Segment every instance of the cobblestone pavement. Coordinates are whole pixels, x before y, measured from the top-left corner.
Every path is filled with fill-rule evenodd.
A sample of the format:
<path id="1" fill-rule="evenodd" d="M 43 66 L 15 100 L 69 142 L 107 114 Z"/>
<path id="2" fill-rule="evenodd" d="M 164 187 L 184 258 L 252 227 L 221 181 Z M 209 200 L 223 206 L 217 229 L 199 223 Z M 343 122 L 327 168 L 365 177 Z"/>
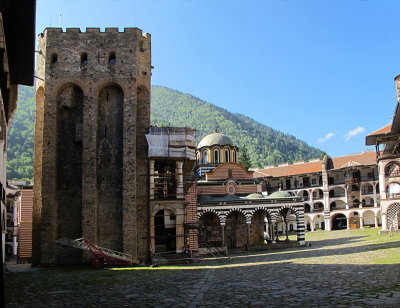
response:
<path id="1" fill-rule="evenodd" d="M 232 255 L 230 260 L 222 259 L 209 260 L 199 264 L 181 267 L 144 269 L 96 270 L 77 268 L 60 268 L 34 269 L 23 272 L 10 272 L 5 275 L 6 307 L 250 307 L 400 307 L 400 234 L 384 240 L 367 240 L 360 236 L 349 236 L 349 232 L 336 231 L 328 233 L 327 239 L 311 241 L 311 247 L 269 252 L 249 252 Z"/>

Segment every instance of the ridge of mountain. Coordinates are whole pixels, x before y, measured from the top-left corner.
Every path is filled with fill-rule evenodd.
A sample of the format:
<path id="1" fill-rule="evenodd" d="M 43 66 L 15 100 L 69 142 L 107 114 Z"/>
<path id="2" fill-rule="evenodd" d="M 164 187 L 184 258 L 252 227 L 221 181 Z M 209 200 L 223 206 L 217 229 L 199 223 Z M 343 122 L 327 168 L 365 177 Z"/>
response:
<path id="1" fill-rule="evenodd" d="M 227 135 L 240 148 L 246 148 L 253 167 L 260 167 L 303 160 L 305 161 L 320 157 L 323 152 L 288 134 L 275 130 L 244 115 L 230 112 L 213 104 L 204 101 L 192 95 L 184 93 L 161 86 L 152 86 L 151 101 L 151 125 L 157 125 L 178 126 L 196 128 L 197 142 L 217 128 L 222 133 Z M 7 174 L 7 179 L 20 179 L 31 180 L 33 171 L 34 128 L 35 114 L 35 102 L 34 87 L 20 86 L 17 109 L 8 131 Z"/>

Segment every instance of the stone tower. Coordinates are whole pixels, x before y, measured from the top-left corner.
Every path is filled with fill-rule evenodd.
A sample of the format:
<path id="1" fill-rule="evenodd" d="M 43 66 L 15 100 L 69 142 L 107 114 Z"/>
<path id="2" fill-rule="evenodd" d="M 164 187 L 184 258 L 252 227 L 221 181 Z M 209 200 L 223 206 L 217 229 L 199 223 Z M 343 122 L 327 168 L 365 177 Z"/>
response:
<path id="1" fill-rule="evenodd" d="M 85 33 L 76 28 L 67 28 L 64 33 L 61 28 L 48 28 L 39 36 L 38 45 L 39 50 L 37 62 L 35 149 L 34 178 L 35 183 L 33 229 L 33 264 L 70 264 L 79 263 L 86 258 L 80 250 L 57 246 L 56 240 L 62 238 L 74 239 L 85 237 L 99 246 L 131 254 L 143 262 L 147 261 L 149 239 L 149 184 L 146 132 L 150 125 L 151 36 L 136 28 L 126 28 L 120 33 L 117 28 L 106 28 L 104 33 L 98 28 L 87 28 Z"/>

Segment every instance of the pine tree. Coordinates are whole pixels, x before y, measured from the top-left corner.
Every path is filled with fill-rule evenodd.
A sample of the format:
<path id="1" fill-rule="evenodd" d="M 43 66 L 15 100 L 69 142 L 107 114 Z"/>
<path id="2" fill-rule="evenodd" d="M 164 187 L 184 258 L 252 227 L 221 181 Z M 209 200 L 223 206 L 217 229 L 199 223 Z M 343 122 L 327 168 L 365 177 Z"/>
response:
<path id="1" fill-rule="evenodd" d="M 252 165 L 252 163 L 247 151 L 247 149 L 246 147 L 242 147 L 239 153 L 239 163 L 246 167 L 248 170 Z"/>

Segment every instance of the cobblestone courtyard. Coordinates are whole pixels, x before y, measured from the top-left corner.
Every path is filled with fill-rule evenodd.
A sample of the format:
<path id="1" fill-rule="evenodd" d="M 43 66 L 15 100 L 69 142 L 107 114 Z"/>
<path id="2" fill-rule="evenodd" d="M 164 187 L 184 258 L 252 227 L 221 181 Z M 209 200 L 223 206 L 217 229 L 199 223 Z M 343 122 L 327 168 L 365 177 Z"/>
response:
<path id="1" fill-rule="evenodd" d="M 392 237 L 377 234 L 377 229 L 307 233 L 306 240 L 313 246 L 295 249 L 267 252 L 248 252 L 231 255 L 231 260 L 209 260 L 200 264 L 185 266 L 131 269 L 108 269 L 96 270 L 77 268 L 63 268 L 33 269 L 28 271 L 18 272 L 18 266 L 5 275 L 5 291 L 7 307 L 204 307 L 375 307 L 400 307 L 400 233 Z"/>

